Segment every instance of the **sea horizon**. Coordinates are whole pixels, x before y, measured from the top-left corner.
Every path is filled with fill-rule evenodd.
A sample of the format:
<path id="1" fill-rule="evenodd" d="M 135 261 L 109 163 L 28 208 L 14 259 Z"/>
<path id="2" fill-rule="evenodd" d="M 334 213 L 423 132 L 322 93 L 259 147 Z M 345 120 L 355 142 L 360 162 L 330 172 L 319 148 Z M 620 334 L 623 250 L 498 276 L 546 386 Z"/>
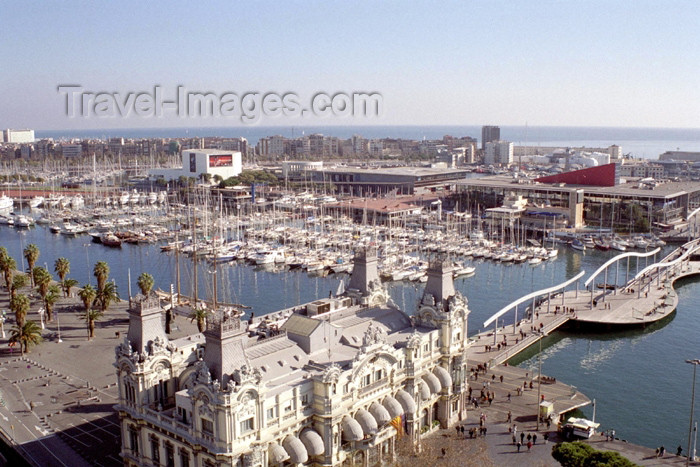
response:
<path id="1" fill-rule="evenodd" d="M 122 137 L 131 139 L 152 138 L 223 137 L 245 137 L 253 147 L 263 137 L 277 135 L 293 138 L 315 133 L 342 138 L 349 138 L 356 134 L 369 139 L 390 138 L 420 140 L 426 139 L 435 140 L 447 135 L 458 137 L 472 136 L 481 142 L 481 125 L 365 125 L 361 126 L 339 125 L 287 126 L 213 126 L 130 128 L 35 130 L 36 139 L 51 138 L 57 140 Z M 621 146 L 623 154 L 646 159 L 654 159 L 664 152 L 672 150 L 700 151 L 700 128 L 622 127 L 588 126 L 505 126 L 501 127 L 501 138 L 517 145 L 604 148 L 614 144 Z"/>

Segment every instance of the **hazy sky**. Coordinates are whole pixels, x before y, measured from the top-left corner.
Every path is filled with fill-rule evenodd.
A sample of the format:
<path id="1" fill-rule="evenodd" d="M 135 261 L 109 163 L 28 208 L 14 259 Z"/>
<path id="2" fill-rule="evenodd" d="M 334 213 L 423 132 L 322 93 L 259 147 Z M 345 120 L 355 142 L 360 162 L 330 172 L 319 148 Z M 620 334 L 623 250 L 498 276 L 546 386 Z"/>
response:
<path id="1" fill-rule="evenodd" d="M 174 97 L 178 84 L 190 91 L 280 93 L 296 92 L 303 105 L 316 92 L 379 92 L 384 98 L 381 118 L 335 117 L 262 117 L 261 125 L 447 125 L 490 124 L 513 125 L 700 127 L 700 1 L 600 1 L 354 2 L 317 1 L 241 2 L 46 2 L 4 1 L 0 13 L 0 128 L 60 129 L 180 126 L 241 126 L 240 118 L 226 117 L 211 119 L 180 118 L 166 111 L 162 117 L 66 117 L 64 96 L 56 87 L 71 83 L 91 92 L 153 92 L 153 85 L 161 85 L 166 99 Z"/>

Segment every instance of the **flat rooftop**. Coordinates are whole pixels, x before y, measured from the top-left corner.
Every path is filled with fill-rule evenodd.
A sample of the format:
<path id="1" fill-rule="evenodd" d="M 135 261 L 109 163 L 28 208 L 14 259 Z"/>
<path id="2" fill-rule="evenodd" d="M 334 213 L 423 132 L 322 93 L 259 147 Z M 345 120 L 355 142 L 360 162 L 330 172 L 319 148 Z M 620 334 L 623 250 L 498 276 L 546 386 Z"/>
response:
<path id="1" fill-rule="evenodd" d="M 686 194 L 700 191 L 700 182 L 691 181 L 667 182 L 660 182 L 656 187 L 639 188 L 636 179 L 627 178 L 628 182 L 611 187 L 601 187 L 585 185 L 537 183 L 518 183 L 517 180 L 505 175 L 495 175 L 458 181 L 457 186 L 493 187 L 524 191 L 535 190 L 570 191 L 576 189 L 582 189 L 587 194 L 599 194 L 609 196 L 622 196 L 629 197 L 634 196 L 652 198 L 673 198 Z"/>

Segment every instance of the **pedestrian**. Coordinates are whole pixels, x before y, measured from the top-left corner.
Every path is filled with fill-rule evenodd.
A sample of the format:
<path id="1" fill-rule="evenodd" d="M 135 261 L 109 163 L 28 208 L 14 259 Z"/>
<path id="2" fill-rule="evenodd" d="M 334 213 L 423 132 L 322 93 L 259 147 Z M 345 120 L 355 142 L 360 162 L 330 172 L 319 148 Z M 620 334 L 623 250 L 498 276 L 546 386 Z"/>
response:
<path id="1" fill-rule="evenodd" d="M 494 373 L 492 376 L 492 381 L 495 381 L 496 377 L 496 376 Z"/>
<path id="2" fill-rule="evenodd" d="M 512 414 L 510 410 L 509 410 L 507 414 L 507 423 L 511 423 L 512 419 Z"/>
<path id="3" fill-rule="evenodd" d="M 513 433 L 514 435 L 517 434 L 517 426 L 515 423 L 513 426 Z"/>
<path id="4" fill-rule="evenodd" d="M 659 449 L 659 457 L 663 458 L 665 453 L 665 447 L 662 445 Z"/>
<path id="5" fill-rule="evenodd" d="M 537 436 L 536 432 L 534 435 L 533 433 L 532 442 L 533 440 L 533 445 L 536 445 Z"/>
<path id="6" fill-rule="evenodd" d="M 487 432 L 487 428 L 485 425 L 483 428 L 483 435 L 486 436 Z"/>
<path id="7" fill-rule="evenodd" d="M 465 428 L 464 425 L 460 425 L 460 433 L 463 437 L 464 435 Z"/>
<path id="8" fill-rule="evenodd" d="M 517 439 L 514 433 L 512 436 L 512 441 L 513 445 L 516 445 L 517 441 Z"/>
<path id="9" fill-rule="evenodd" d="M 521 442 L 517 442 L 517 452 L 521 452 L 520 451 L 522 444 Z"/>
<path id="10" fill-rule="evenodd" d="M 502 375 L 500 375 L 500 381 L 502 384 L 504 380 L 504 376 Z"/>
<path id="11" fill-rule="evenodd" d="M 446 451 L 447 452 L 445 448 L 444 447 L 442 448 L 441 449 L 443 459 L 446 455 Z"/>
<path id="12" fill-rule="evenodd" d="M 545 444 L 548 444 L 549 435 L 550 434 L 546 433 L 545 432 L 544 437 Z"/>
<path id="13" fill-rule="evenodd" d="M 525 435 L 525 434 L 526 433 L 522 432 L 521 431 L 520 438 L 521 443 L 524 443 Z"/>
<path id="14" fill-rule="evenodd" d="M 677 456 L 681 456 L 682 454 L 682 447 L 680 444 L 677 448 L 676 456 L 677 454 Z"/>
<path id="15" fill-rule="evenodd" d="M 529 384 L 529 389 L 533 389 L 533 383 L 531 380 Z"/>
<path id="16" fill-rule="evenodd" d="M 458 425 L 456 425 L 455 428 L 458 435 L 459 435 L 460 431 L 460 426 Z"/>
<path id="17" fill-rule="evenodd" d="M 529 443 L 532 439 L 532 435 L 529 433 L 528 433 L 526 438 Z"/>
<path id="18" fill-rule="evenodd" d="M 35 405 L 33 401 L 31 401 L 29 402 L 30 410 L 33 411 L 34 411 Z"/>
<path id="19" fill-rule="evenodd" d="M 530 441 L 529 440 L 527 444 L 528 452 L 530 452 L 532 447 L 532 442 Z"/>
<path id="20" fill-rule="evenodd" d="M 510 402 L 511 402 L 511 394 L 509 391 L 507 394 L 507 401 Z"/>
<path id="21" fill-rule="evenodd" d="M 616 430 L 612 429 L 610 431 L 610 441 L 614 441 L 615 437 L 615 431 Z"/>

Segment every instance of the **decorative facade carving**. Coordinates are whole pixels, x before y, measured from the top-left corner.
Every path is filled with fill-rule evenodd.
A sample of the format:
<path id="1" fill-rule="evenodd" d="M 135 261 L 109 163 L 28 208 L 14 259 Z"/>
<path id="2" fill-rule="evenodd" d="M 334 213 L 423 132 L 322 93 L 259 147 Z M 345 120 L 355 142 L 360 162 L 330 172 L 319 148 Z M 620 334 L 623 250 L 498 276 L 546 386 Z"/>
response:
<path id="1" fill-rule="evenodd" d="M 342 371 L 341 367 L 337 364 L 333 363 L 324 370 L 322 377 L 322 381 L 325 383 L 337 383 L 338 380 Z"/>
<path id="2" fill-rule="evenodd" d="M 249 383 L 256 385 L 258 385 L 262 379 L 262 374 L 259 368 L 252 368 L 247 365 L 243 365 L 240 369 L 237 369 L 233 371 L 232 378 L 235 383 L 240 386 Z"/>

